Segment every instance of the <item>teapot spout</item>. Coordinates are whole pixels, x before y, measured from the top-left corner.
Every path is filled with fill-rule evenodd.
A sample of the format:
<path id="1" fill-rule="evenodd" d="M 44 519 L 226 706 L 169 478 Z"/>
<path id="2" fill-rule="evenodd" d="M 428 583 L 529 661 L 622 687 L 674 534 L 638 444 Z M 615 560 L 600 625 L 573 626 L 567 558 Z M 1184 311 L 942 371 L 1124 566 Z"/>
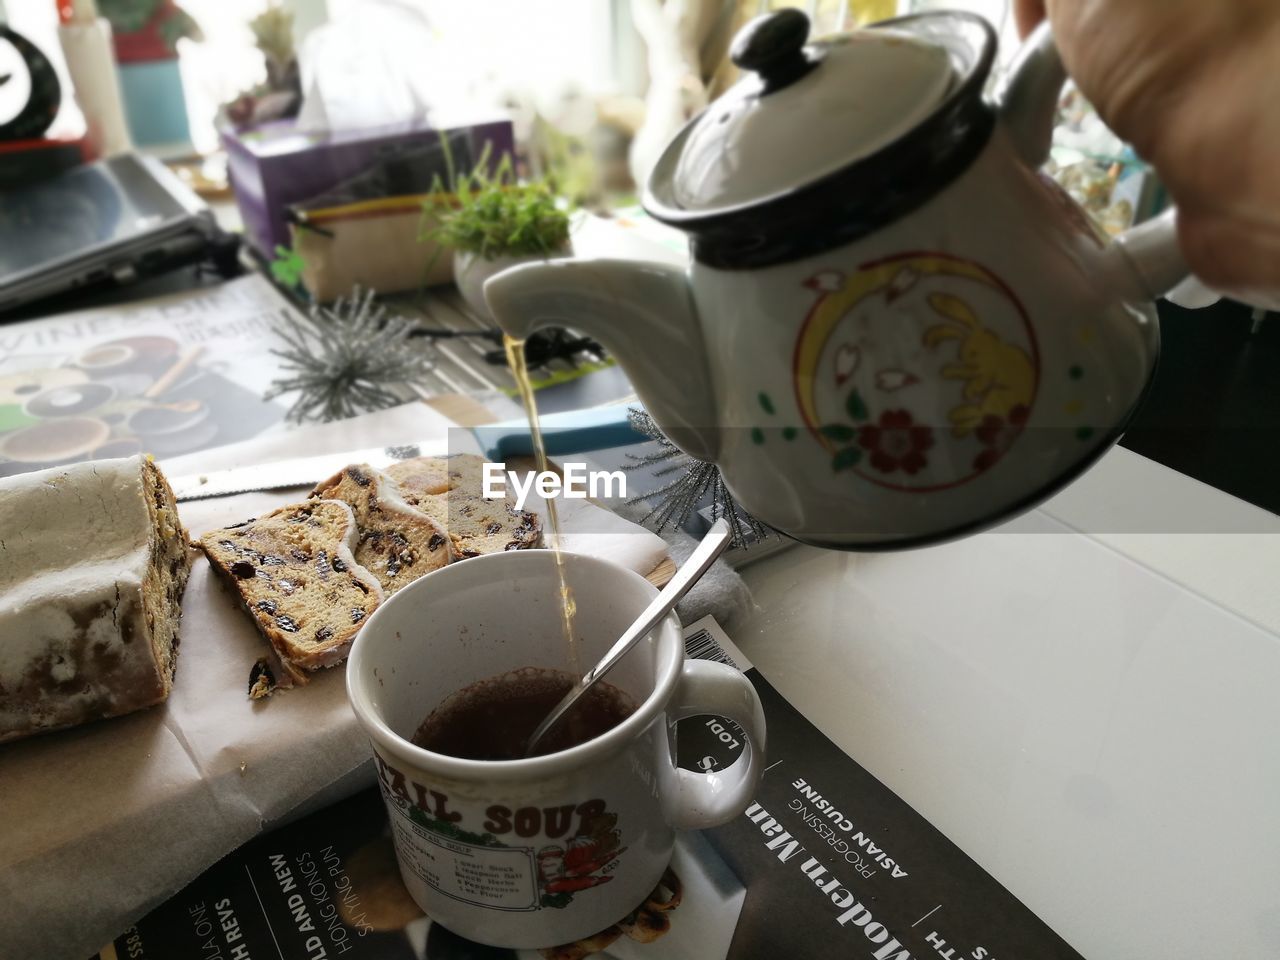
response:
<path id="1" fill-rule="evenodd" d="M 715 408 L 705 349 L 686 274 L 682 270 L 663 264 L 613 259 L 568 259 L 519 265 L 489 279 L 484 288 L 485 299 L 497 323 L 510 336 L 522 340 L 535 330 L 549 326 L 568 326 L 597 340 L 615 355 L 632 382 L 641 401 L 671 441 L 694 458 L 714 462 L 718 449 Z"/>

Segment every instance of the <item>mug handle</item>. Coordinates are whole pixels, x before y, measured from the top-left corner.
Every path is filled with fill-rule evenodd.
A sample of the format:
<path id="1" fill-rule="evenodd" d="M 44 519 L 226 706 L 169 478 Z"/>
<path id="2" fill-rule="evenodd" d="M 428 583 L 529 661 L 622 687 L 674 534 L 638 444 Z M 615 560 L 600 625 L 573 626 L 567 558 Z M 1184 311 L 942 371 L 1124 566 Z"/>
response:
<path id="1" fill-rule="evenodd" d="M 1053 40 L 1049 22 L 1043 22 L 1029 35 L 1013 61 L 998 97 L 999 114 L 1018 155 L 1033 169 L 1039 169 L 1049 158 L 1056 107 L 1068 75 Z M 1176 209 L 1170 208 L 1155 218 L 1133 226 L 1115 238 L 1105 259 L 1105 280 L 1130 299 L 1153 299 L 1164 296 L 1183 307 L 1201 307 L 1217 302 L 1218 296 L 1190 274 L 1177 239 Z"/>
<path id="2" fill-rule="evenodd" d="M 722 716 L 739 725 L 745 733 L 746 746 L 742 754 L 725 770 L 700 774 L 677 767 L 674 761 L 658 765 L 659 790 L 666 819 L 674 827 L 682 829 L 703 829 L 725 823 L 742 813 L 753 799 L 764 771 L 766 736 L 764 714 L 758 695 L 748 679 L 741 672 L 727 665 L 707 660 L 685 660 L 679 682 L 666 711 L 669 724 L 690 716 L 705 715 Z"/>

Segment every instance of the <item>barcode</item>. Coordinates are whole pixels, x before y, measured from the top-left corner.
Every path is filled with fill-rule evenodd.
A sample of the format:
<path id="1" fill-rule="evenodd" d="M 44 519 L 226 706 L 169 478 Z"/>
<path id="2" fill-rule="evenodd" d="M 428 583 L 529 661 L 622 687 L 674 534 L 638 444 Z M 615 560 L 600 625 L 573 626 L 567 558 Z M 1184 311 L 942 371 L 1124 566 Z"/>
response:
<path id="1" fill-rule="evenodd" d="M 686 654 L 688 658 L 712 660 L 729 665 L 737 669 L 741 669 L 737 663 L 725 652 L 706 629 L 700 629 L 685 639 Z"/>

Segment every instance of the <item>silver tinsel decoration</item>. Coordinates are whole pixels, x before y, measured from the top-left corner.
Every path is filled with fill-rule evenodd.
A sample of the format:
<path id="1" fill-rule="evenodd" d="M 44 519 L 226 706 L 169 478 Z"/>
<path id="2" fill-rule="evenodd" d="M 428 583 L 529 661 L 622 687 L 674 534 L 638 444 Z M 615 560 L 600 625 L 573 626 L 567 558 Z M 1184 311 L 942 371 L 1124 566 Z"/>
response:
<path id="1" fill-rule="evenodd" d="M 291 375 L 273 382 L 264 399 L 269 400 L 286 392 L 300 394 L 285 416 L 298 424 L 311 419 L 327 422 L 404 403 L 404 398 L 391 390 L 391 385 L 417 382 L 435 366 L 432 357 L 406 335 L 414 324 L 403 317 L 390 316 L 384 306 L 374 303 L 374 291 L 355 288 L 349 298 L 340 298 L 330 307 L 312 306 L 307 316 L 300 318 L 291 311 L 282 312 L 282 322 L 277 331 L 288 348 L 270 350 L 284 361 L 280 366 Z"/>
<path id="2" fill-rule="evenodd" d="M 643 523 L 656 521 L 656 531 L 661 533 L 668 525 L 681 528 L 709 492 L 711 499 L 712 521 L 723 517 L 730 523 L 731 545 L 745 549 L 754 541 L 758 541 L 772 535 L 772 531 L 745 511 L 734 499 L 725 484 L 717 465 L 688 456 L 668 439 L 647 412 L 632 407 L 628 412 L 628 419 L 633 429 L 656 442 L 660 449 L 652 454 L 626 456 L 637 466 L 650 467 L 664 464 L 654 472 L 660 477 L 677 474 L 675 478 L 657 490 L 628 501 L 634 503 L 644 500 L 654 500 L 658 504 L 642 519 Z"/>

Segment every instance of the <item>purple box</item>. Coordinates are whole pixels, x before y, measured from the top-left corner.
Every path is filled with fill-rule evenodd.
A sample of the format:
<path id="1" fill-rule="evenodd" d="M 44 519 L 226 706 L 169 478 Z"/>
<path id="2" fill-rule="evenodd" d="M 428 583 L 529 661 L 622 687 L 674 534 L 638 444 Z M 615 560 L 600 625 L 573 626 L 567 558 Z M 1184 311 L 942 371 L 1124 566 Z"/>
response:
<path id="1" fill-rule="evenodd" d="M 351 131 L 310 134 L 297 131 L 289 120 L 244 131 L 221 130 L 221 138 L 228 155 L 228 171 L 249 243 L 269 259 L 274 258 L 277 245 L 290 246 L 291 240 L 287 217 L 288 207 L 322 194 L 378 164 L 389 165 L 388 196 L 426 192 L 433 169 L 426 172 L 424 164 L 413 162 L 414 170 L 394 170 L 397 157 L 411 159 L 428 151 L 439 152 L 441 131 L 422 121 Z M 456 168 L 460 173 L 470 170 L 488 142 L 494 159 L 514 150 L 511 121 L 494 119 L 446 129 Z"/>

